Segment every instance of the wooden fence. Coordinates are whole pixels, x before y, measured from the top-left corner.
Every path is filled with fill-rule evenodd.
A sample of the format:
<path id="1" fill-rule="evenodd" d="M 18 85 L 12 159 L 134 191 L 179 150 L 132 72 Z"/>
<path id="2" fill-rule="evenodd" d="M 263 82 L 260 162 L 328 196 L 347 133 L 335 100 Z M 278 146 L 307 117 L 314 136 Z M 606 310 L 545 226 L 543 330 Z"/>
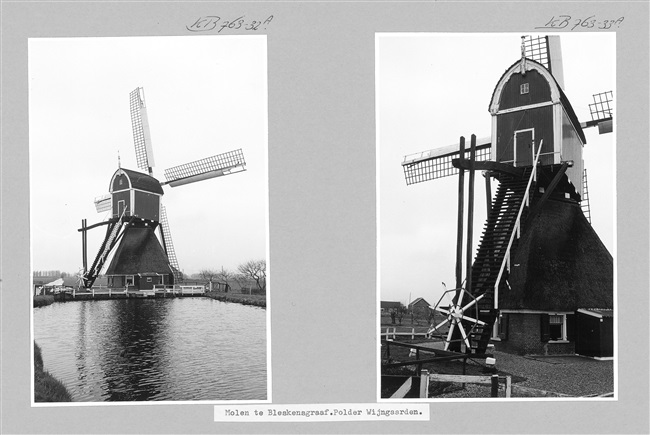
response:
<path id="1" fill-rule="evenodd" d="M 479 375 L 453 375 L 430 373 L 425 369 L 420 371 L 419 382 L 419 398 L 428 398 L 430 382 L 449 382 L 467 384 L 465 383 L 484 384 L 491 385 L 491 397 L 498 397 L 500 383 L 504 383 L 505 397 L 510 399 L 512 391 L 511 376 L 487 375 L 483 376 Z M 414 380 L 419 378 L 411 376 L 389 397 L 394 399 L 404 398 L 414 387 Z"/>

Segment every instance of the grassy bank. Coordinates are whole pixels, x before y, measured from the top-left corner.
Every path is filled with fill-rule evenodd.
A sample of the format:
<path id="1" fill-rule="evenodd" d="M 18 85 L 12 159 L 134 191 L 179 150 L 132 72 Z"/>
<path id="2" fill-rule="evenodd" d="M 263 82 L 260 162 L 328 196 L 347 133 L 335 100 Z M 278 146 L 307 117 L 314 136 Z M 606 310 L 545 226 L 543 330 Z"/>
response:
<path id="1" fill-rule="evenodd" d="M 40 348 L 35 342 L 34 345 L 34 397 L 35 402 L 71 402 L 71 396 L 63 384 L 44 370 L 42 356 Z"/>
<path id="2" fill-rule="evenodd" d="M 252 294 L 252 295 L 237 293 L 230 293 L 211 291 L 213 292 L 206 292 L 206 296 L 220 301 L 226 302 L 230 302 L 239 303 L 245 305 L 249 305 L 261 307 L 266 308 L 266 295 L 260 295 Z"/>
<path id="3" fill-rule="evenodd" d="M 49 305 L 53 303 L 54 301 L 54 296 L 52 295 L 39 295 L 33 297 L 33 308 Z"/>

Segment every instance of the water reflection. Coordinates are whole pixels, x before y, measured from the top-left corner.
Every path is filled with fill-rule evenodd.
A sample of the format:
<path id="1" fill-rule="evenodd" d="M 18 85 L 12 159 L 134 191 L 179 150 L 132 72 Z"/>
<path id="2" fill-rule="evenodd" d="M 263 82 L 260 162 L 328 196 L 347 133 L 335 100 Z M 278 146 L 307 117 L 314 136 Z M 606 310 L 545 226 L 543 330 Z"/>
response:
<path id="1" fill-rule="evenodd" d="M 266 398 L 266 310 L 259 308 L 221 302 L 206 298 L 88 301 L 57 303 L 34 311 L 34 340 L 41 346 L 46 370 L 64 382 L 76 401 L 217 400 L 261 400 Z"/>

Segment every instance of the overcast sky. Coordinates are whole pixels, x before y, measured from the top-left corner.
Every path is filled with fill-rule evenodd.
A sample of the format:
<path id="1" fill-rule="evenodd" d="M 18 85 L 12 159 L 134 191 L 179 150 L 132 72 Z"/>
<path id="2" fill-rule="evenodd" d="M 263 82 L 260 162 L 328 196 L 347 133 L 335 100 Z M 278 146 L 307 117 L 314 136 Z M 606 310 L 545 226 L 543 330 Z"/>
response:
<path id="1" fill-rule="evenodd" d="M 407 186 L 401 164 L 406 155 L 457 143 L 460 136 L 465 136 L 468 144 L 472 133 L 479 138 L 491 135 L 491 119 L 487 108 L 494 88 L 505 70 L 520 57 L 521 34 L 377 34 L 376 77 L 378 162 L 379 263 L 378 280 L 381 300 L 408 302 L 420 296 L 432 304 L 438 302 L 444 281 L 450 289 L 455 286 L 455 263 L 458 177 L 454 176 Z M 561 34 L 565 91 L 579 119 L 585 121 L 590 119 L 588 105 L 593 102 L 592 94 L 613 90 L 615 98 L 615 34 Z M 604 244 L 615 256 L 615 134 L 599 135 L 596 129 L 585 129 L 587 144 L 584 149 L 584 159 L 588 174 L 592 224 Z M 475 253 L 486 216 L 484 177 L 477 173 L 475 189 L 473 253 Z"/>
<path id="2" fill-rule="evenodd" d="M 233 270 L 246 260 L 266 258 L 267 228 L 267 68 L 265 36 L 219 36 L 191 37 L 75 38 L 29 39 L 30 168 L 32 265 L 35 271 L 55 269 L 75 273 L 82 265 L 80 224 L 85 217 L 90 225 L 108 219 L 108 214 L 95 212 L 93 198 L 108 193 L 110 178 L 118 167 L 118 152 L 123 168 L 138 170 L 135 158 L 129 107 L 129 93 L 137 87 L 144 87 L 155 160 L 154 176 L 163 182 L 166 168 L 236 149 L 242 148 L 247 164 L 245 172 L 173 188 L 165 186 L 163 199 L 179 264 L 184 273 L 190 274 L 206 268 Z M 89 231 L 88 262 L 92 263 L 105 233 L 105 226 Z"/>

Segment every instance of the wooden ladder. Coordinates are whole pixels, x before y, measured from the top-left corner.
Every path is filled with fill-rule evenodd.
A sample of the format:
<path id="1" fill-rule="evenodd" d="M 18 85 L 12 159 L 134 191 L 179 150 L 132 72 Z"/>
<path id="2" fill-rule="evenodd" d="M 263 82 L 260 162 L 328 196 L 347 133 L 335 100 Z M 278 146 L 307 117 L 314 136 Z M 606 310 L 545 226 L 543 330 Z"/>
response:
<path id="1" fill-rule="evenodd" d="M 479 320 L 485 322 L 486 326 L 477 326 L 470 335 L 472 347 L 472 353 L 484 354 L 490 339 L 494 323 L 498 315 L 498 310 L 494 310 L 494 289 L 510 238 L 515 228 L 518 213 L 525 195 L 532 168 L 527 168 L 522 177 L 506 174 L 500 174 L 499 178 L 500 184 L 484 227 L 480 243 L 472 267 L 472 283 L 471 294 L 477 297 L 483 294 L 485 295 L 478 304 Z M 501 285 L 505 286 L 505 279 L 501 278 Z M 520 222 L 526 220 L 523 215 Z"/>

